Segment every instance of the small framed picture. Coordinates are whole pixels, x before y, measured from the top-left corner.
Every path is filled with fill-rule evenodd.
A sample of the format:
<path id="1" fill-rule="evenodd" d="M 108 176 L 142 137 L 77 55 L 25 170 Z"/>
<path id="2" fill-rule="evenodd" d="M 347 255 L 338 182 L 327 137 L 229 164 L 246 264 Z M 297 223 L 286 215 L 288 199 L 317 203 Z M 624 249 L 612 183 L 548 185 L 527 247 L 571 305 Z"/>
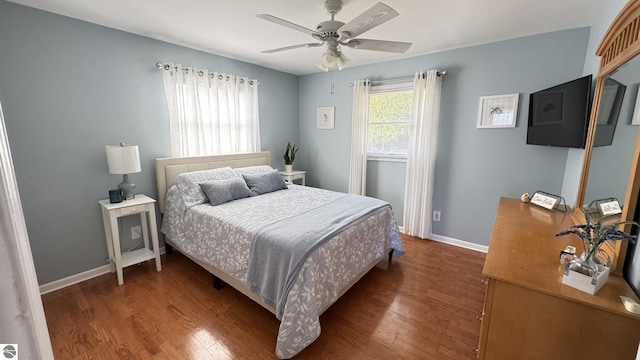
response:
<path id="1" fill-rule="evenodd" d="M 539 192 L 535 192 L 530 201 L 531 203 L 541 207 L 551 210 L 558 204 L 559 198 L 555 197 L 550 194 Z"/>
<path id="2" fill-rule="evenodd" d="M 512 94 L 489 96 L 484 96 L 480 97 L 478 115 L 477 128 L 512 128 L 516 126 L 517 111 L 519 95 L 517 92 L 516 94 Z"/>
<path id="3" fill-rule="evenodd" d="M 600 212 L 602 216 L 614 215 L 622 213 L 622 210 L 619 203 L 617 199 L 612 199 L 609 201 L 603 202 L 599 202 L 597 203 L 599 212 Z"/>
<path id="4" fill-rule="evenodd" d="M 335 107 L 317 107 L 317 129 L 334 129 L 334 111 Z"/>

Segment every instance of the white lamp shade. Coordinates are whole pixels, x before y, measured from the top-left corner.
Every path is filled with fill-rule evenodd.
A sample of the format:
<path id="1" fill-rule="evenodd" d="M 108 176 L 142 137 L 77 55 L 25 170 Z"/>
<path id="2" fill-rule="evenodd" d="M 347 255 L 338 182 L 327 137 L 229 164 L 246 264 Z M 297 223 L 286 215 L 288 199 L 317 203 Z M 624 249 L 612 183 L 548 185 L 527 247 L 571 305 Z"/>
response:
<path id="1" fill-rule="evenodd" d="M 322 55 L 318 64 L 316 64 L 317 67 L 325 72 L 334 67 L 337 66 L 338 70 L 342 70 L 351 61 L 346 56 L 339 51 L 332 49 L 327 49 Z"/>
<path id="2" fill-rule="evenodd" d="M 325 67 L 330 68 L 336 65 L 336 55 L 328 51 L 321 56 L 320 63 L 321 64 Z"/>
<path id="3" fill-rule="evenodd" d="M 109 170 L 109 173 L 114 174 L 125 174 L 136 173 L 141 171 L 138 146 L 136 145 L 108 145 L 105 146 Z"/>
<path id="4" fill-rule="evenodd" d="M 339 53 L 339 54 L 336 60 L 339 71 L 346 67 L 350 61 L 343 53 Z"/>

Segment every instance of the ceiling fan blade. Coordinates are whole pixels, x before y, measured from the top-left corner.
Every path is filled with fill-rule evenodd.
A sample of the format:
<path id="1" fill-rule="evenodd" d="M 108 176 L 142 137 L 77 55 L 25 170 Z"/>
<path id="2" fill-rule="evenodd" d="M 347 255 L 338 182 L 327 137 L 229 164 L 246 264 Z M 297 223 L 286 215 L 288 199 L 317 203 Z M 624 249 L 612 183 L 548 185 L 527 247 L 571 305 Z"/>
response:
<path id="1" fill-rule="evenodd" d="M 396 53 L 404 53 L 411 47 L 412 43 L 392 41 L 379 40 L 367 39 L 353 39 L 347 42 L 341 43 L 341 44 L 351 48 L 358 49 L 380 51 Z"/>
<path id="2" fill-rule="evenodd" d="M 310 35 L 317 34 L 317 32 L 307 28 L 288 21 L 268 14 L 257 14 L 256 16 L 259 18 L 278 24 Z"/>
<path id="3" fill-rule="evenodd" d="M 305 48 L 316 47 L 320 46 L 324 43 L 308 43 L 306 44 L 301 44 L 295 45 L 279 48 L 263 51 L 261 52 L 264 53 L 272 53 L 293 49 L 300 48 L 307 47 Z"/>
<path id="4" fill-rule="evenodd" d="M 340 34 L 340 40 L 344 40 L 356 37 L 361 34 L 395 17 L 399 15 L 396 11 L 387 5 L 381 2 L 379 2 L 372 7 L 338 29 L 338 33 Z"/>

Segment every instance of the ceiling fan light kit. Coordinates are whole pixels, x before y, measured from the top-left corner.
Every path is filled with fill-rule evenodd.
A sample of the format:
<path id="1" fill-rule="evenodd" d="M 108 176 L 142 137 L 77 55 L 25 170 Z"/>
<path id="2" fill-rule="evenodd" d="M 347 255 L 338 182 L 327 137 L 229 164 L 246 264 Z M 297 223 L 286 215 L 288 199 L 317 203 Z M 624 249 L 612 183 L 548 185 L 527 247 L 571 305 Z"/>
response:
<path id="1" fill-rule="evenodd" d="M 337 66 L 340 71 L 351 61 L 338 49 L 337 42 L 334 44 L 328 44 L 326 51 L 322 55 L 319 62 L 316 66 L 323 71 L 328 71 L 333 68 Z"/>
<path id="2" fill-rule="evenodd" d="M 335 20 L 334 16 L 342 10 L 343 0 L 323 0 L 325 12 L 331 16 L 331 20 L 320 22 L 316 27 L 315 31 L 269 14 L 258 14 L 257 17 L 310 35 L 319 42 L 295 45 L 263 51 L 263 53 L 271 53 L 299 48 L 307 48 L 325 45 L 326 49 L 316 66 L 322 70 L 327 71 L 335 67 L 341 70 L 351 61 L 342 53 L 340 46 L 344 46 L 352 49 L 371 50 L 398 53 L 405 53 L 410 47 L 412 43 L 369 39 L 360 39 L 355 37 L 399 15 L 396 11 L 384 3 L 380 2 L 347 23 Z"/>

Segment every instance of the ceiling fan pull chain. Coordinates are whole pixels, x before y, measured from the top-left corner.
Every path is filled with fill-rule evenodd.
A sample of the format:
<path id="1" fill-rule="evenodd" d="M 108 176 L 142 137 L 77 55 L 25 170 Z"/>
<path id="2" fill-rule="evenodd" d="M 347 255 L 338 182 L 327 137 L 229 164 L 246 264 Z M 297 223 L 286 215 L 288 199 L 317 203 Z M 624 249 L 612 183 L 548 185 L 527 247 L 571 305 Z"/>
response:
<path id="1" fill-rule="evenodd" d="M 334 90 L 333 73 L 333 68 L 332 68 L 328 71 L 330 71 L 330 78 L 331 82 L 330 87 L 328 92 L 331 96 L 332 95 L 334 94 Z"/>

